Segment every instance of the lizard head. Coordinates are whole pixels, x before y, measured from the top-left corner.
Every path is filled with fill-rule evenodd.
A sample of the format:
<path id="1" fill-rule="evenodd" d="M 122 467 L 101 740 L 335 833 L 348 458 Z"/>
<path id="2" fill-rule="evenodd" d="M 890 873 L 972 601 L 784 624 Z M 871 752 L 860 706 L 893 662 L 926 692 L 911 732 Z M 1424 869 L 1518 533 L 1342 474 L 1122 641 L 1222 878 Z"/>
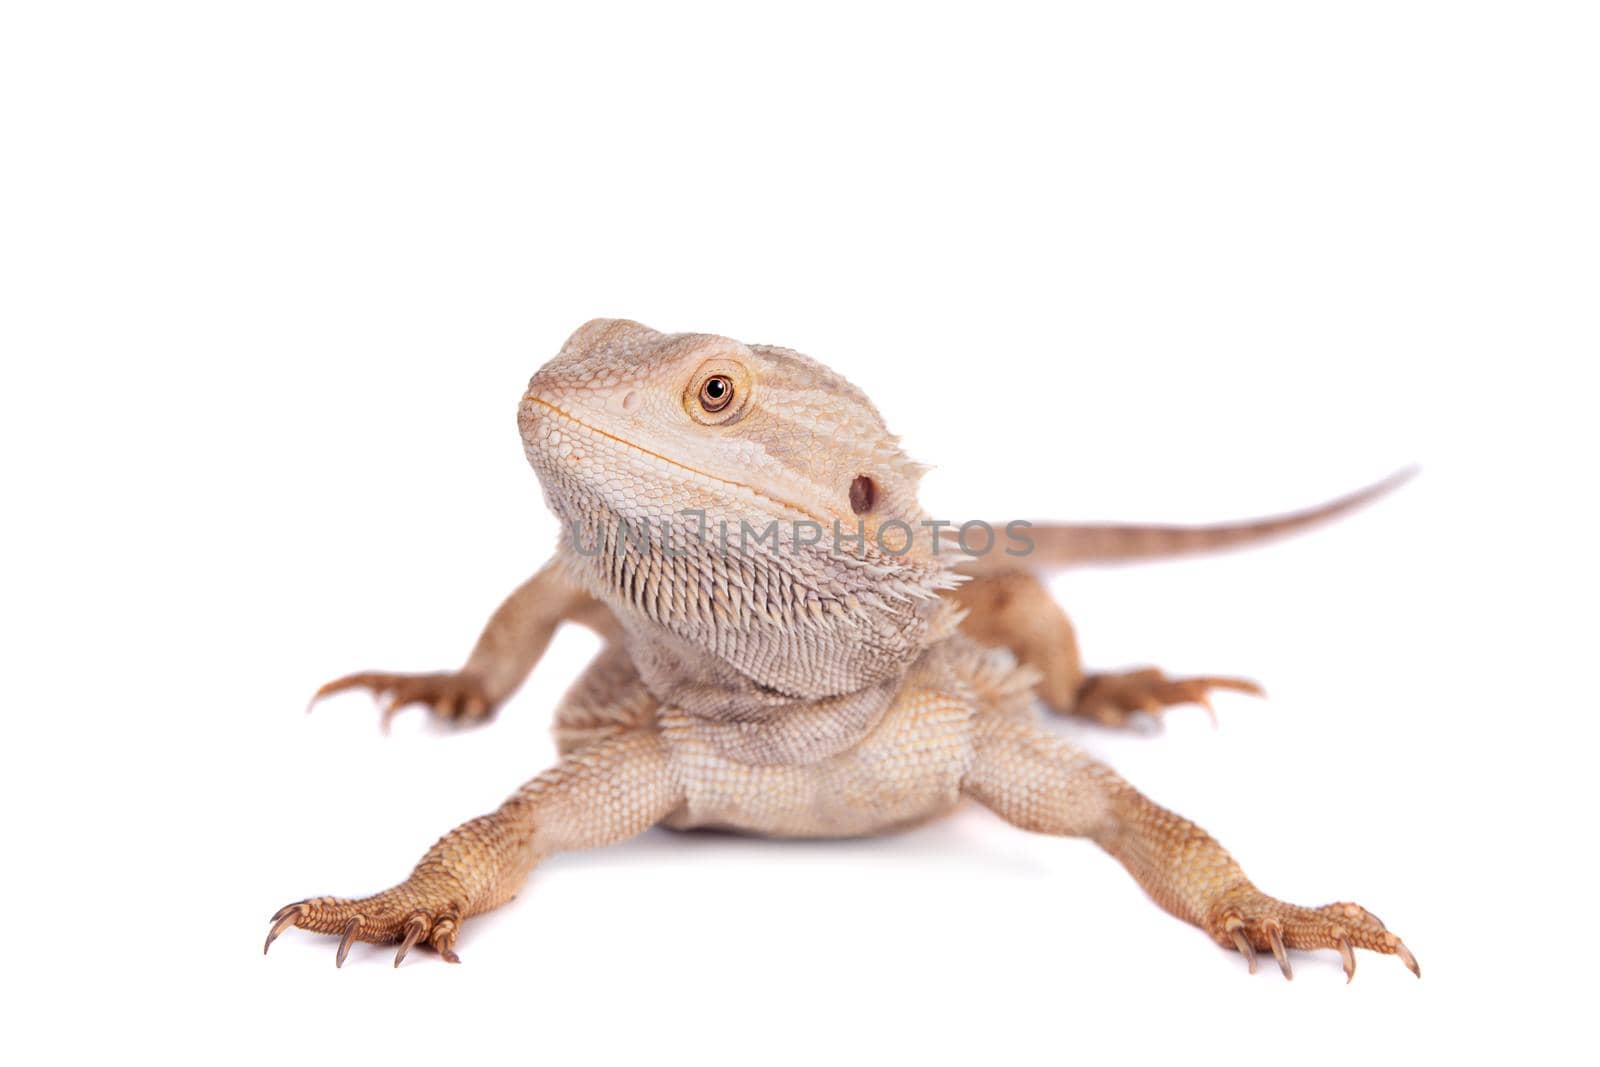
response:
<path id="1" fill-rule="evenodd" d="M 947 559 L 939 557 L 915 494 L 923 469 L 906 457 L 867 396 L 840 376 L 800 353 L 703 334 L 664 334 L 626 320 L 594 320 L 580 328 L 530 382 L 518 415 L 525 451 L 563 528 L 563 554 L 588 590 L 612 606 L 624 623 L 664 628 L 679 643 L 715 655 L 734 675 L 790 696 L 808 698 L 853 690 L 895 674 L 924 646 L 941 613 L 933 593 L 953 584 Z"/>

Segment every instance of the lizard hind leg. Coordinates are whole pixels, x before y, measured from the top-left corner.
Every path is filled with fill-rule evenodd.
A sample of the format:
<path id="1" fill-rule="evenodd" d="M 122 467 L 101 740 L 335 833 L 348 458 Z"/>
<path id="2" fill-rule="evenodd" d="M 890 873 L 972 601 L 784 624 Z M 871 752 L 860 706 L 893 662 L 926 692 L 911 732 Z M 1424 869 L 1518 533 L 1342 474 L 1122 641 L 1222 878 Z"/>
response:
<path id="1" fill-rule="evenodd" d="M 364 671 L 343 676 L 322 686 L 312 697 L 308 711 L 326 697 L 357 689 L 367 689 L 382 702 L 381 724 L 386 731 L 397 712 L 412 705 L 422 704 L 439 720 L 460 725 L 486 722 L 520 685 L 540 659 L 559 625 L 571 620 L 593 629 L 610 643 L 620 634 L 611 611 L 569 583 L 557 560 L 552 560 L 510 594 L 490 619 L 466 664 L 460 670 L 423 673 Z"/>
<path id="2" fill-rule="evenodd" d="M 1214 716 L 1208 695 L 1216 688 L 1264 696 L 1261 687 L 1248 679 L 1214 676 L 1172 679 L 1158 669 L 1146 667 L 1124 672 L 1089 673 L 1084 670 L 1074 627 L 1043 581 L 1031 572 L 1018 570 L 978 576 L 945 594 L 968 612 L 961 625 L 962 631 L 979 643 L 1009 648 L 1021 663 L 1033 668 L 1042 676 L 1036 691 L 1045 704 L 1058 714 L 1080 716 L 1108 726 L 1125 726 L 1139 712 L 1158 717 L 1166 708 L 1191 703 L 1199 704 Z"/>

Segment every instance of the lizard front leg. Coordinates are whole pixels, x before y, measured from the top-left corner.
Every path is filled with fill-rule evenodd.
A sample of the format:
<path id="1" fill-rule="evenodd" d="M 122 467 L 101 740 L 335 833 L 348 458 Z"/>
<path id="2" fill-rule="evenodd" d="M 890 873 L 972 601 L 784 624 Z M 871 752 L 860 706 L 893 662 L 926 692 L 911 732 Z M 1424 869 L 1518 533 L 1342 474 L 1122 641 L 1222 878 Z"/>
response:
<path id="1" fill-rule="evenodd" d="M 1108 726 L 1125 726 L 1133 714 L 1142 712 L 1156 717 L 1169 707 L 1190 703 L 1200 704 L 1215 718 L 1208 695 L 1215 688 L 1263 696 L 1259 685 L 1246 679 L 1213 676 L 1172 678 L 1154 667 L 1120 672 L 1089 673 L 1084 670 L 1074 627 L 1041 578 L 1025 570 L 981 574 L 946 594 L 967 611 L 961 630 L 979 643 L 1010 648 L 1020 662 L 1040 672 L 1039 695 L 1054 713 L 1084 717 Z"/>
<path id="2" fill-rule="evenodd" d="M 501 905 L 516 893 L 537 861 L 550 853 L 604 846 L 635 836 L 664 818 L 683 802 L 684 790 L 656 732 L 640 730 L 584 746 L 523 786 L 495 812 L 471 820 L 446 834 L 424 855 L 404 883 L 364 898 L 315 897 L 287 906 L 274 915 L 265 948 L 291 926 L 341 937 L 335 963 L 341 967 L 353 941 L 401 942 L 394 963 L 397 967 L 414 944 L 426 939 L 447 961 L 458 962 L 453 948 L 463 920 Z"/>
<path id="3" fill-rule="evenodd" d="M 382 721 L 385 727 L 399 710 L 412 704 L 425 704 L 437 717 L 456 722 L 484 721 L 519 687 L 543 655 L 556 629 L 565 621 L 578 621 L 611 640 L 619 633 L 610 610 L 571 584 L 564 576 L 558 560 L 553 559 L 509 595 L 487 623 L 466 664 L 458 671 L 425 673 L 357 672 L 324 684 L 311 699 L 313 704 L 327 696 L 354 688 L 366 688 L 383 700 Z"/>
<path id="4" fill-rule="evenodd" d="M 1356 947 L 1397 955 L 1420 978 L 1418 963 L 1399 938 L 1360 905 L 1340 902 L 1310 909 L 1281 902 L 1257 890 L 1228 852 L 1200 827 L 1150 801 L 1103 764 L 1032 723 L 1018 717 L 994 715 L 981 718 L 975 728 L 974 762 L 962 790 L 1018 827 L 1038 832 L 1091 838 L 1120 861 L 1163 909 L 1205 930 L 1218 944 L 1242 952 L 1254 972 L 1257 951 L 1272 951 L 1285 977 L 1293 977 L 1286 949 L 1339 949 L 1348 979 L 1354 975 Z"/>

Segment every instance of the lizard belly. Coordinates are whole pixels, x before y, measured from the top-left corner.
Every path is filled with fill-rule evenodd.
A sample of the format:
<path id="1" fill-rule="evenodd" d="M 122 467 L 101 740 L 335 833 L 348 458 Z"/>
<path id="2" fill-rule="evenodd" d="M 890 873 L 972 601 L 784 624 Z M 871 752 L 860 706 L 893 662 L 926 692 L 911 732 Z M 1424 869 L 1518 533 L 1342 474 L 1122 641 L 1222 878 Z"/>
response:
<path id="1" fill-rule="evenodd" d="M 744 763 L 729 758 L 701 733 L 692 717 L 664 711 L 659 725 L 687 784 L 685 805 L 665 823 L 677 829 L 714 828 L 781 837 L 833 837 L 871 834 L 910 825 L 949 811 L 959 802 L 961 781 L 971 762 L 972 701 L 937 685 L 919 684 L 910 678 L 874 728 L 853 747 L 815 762 L 793 765 Z"/>

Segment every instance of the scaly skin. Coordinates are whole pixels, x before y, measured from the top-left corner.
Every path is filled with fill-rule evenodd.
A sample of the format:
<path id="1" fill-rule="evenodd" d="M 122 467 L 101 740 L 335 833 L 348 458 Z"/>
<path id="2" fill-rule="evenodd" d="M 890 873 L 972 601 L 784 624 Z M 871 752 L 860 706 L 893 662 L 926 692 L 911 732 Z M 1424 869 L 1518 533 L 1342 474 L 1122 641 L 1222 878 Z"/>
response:
<path id="1" fill-rule="evenodd" d="M 926 531 L 915 491 L 922 469 L 905 457 L 866 397 L 827 368 L 793 352 L 706 335 L 664 335 L 624 320 L 586 323 L 531 381 L 518 415 L 526 452 L 565 531 L 556 556 L 500 606 L 461 671 L 421 675 L 363 672 L 327 684 L 317 697 L 361 686 L 387 698 L 385 717 L 414 702 L 453 722 L 484 720 L 526 679 L 560 623 L 578 620 L 610 642 L 557 708 L 558 761 L 493 811 L 446 834 L 400 885 L 365 898 L 316 897 L 276 913 L 267 944 L 291 926 L 340 936 L 339 965 L 355 941 L 399 942 L 395 965 L 424 940 L 452 963 L 463 922 L 510 899 L 542 856 L 621 841 L 659 823 L 793 837 L 866 835 L 918 824 L 972 798 L 1024 830 L 1090 838 L 1122 863 L 1158 904 L 1249 959 L 1270 951 L 1290 977 L 1289 949 L 1338 949 L 1351 976 L 1357 947 L 1416 960 L 1370 913 L 1350 902 L 1301 908 L 1260 893 L 1226 851 L 1199 827 L 1152 803 L 1105 766 L 1033 721 L 1033 702 L 1112 726 L 1226 689 L 1260 694 L 1253 682 L 1221 677 L 1171 679 L 1152 667 L 1109 675 L 1084 672 L 1071 625 L 1033 571 L 1073 561 L 1136 558 L 1221 547 L 1292 531 L 1355 507 L 1392 482 L 1303 514 L 1224 528 L 1035 526 L 1033 555 L 965 557 Z M 724 525 L 756 534 L 732 551 L 704 533 Z M 829 531 L 836 522 L 861 538 L 802 537 L 798 523 Z"/>

